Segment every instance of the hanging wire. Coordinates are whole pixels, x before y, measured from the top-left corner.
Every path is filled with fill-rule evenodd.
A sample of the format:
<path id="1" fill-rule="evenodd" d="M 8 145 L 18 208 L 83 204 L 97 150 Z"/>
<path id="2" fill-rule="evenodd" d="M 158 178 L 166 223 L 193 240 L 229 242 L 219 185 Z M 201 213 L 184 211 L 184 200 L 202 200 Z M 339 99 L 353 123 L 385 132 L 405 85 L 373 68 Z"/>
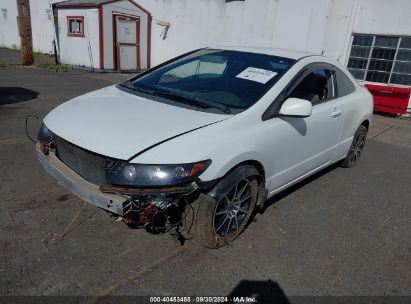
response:
<path id="1" fill-rule="evenodd" d="M 39 120 L 41 119 L 37 116 L 30 114 L 29 113 L 26 117 L 25 122 L 25 127 L 26 137 L 31 141 L 34 143 L 37 143 L 36 139 L 33 139 L 30 135 L 28 131 L 28 122 L 30 118 L 34 118 L 38 120 Z"/>
<path id="2" fill-rule="evenodd" d="M 78 225 L 74 227 L 70 230 L 69 229 L 74 223 L 78 218 L 83 210 L 87 203 L 85 201 L 82 206 L 75 215 L 70 222 L 65 228 L 61 234 L 54 233 L 50 233 L 43 239 L 41 241 L 42 246 L 48 249 L 50 245 L 51 245 L 68 234 L 70 232 L 75 229 Z M 86 218 L 83 222 L 94 215 L 94 212 L 92 215 Z"/>

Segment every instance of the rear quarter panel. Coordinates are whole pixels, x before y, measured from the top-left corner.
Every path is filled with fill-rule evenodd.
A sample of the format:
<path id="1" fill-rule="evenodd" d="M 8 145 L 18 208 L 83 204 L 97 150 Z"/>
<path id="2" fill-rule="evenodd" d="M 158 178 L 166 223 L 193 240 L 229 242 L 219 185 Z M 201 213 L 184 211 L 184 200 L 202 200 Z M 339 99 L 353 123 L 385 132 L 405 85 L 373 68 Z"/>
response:
<path id="1" fill-rule="evenodd" d="M 358 85 L 355 92 L 341 98 L 342 105 L 344 114 L 344 118 L 343 128 L 341 136 L 341 142 L 339 150 L 337 154 L 336 160 L 344 158 L 347 154 L 349 150 L 355 133 L 358 128 L 363 122 L 367 120 L 370 126 L 372 122 L 373 104 L 372 96 L 367 89 Z"/>

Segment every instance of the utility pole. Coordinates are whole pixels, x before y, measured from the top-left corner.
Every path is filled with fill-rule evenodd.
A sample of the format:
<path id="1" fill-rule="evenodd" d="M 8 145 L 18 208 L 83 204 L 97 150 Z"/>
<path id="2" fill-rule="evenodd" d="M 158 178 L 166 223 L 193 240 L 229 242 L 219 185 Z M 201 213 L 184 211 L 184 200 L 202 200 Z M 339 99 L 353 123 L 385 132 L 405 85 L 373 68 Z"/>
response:
<path id="1" fill-rule="evenodd" d="M 30 11 L 30 5 L 29 0 L 17 0 L 17 8 L 18 12 L 17 21 L 18 27 L 21 43 L 21 65 L 30 65 L 34 63 L 33 49 L 32 42 L 31 18 Z"/>

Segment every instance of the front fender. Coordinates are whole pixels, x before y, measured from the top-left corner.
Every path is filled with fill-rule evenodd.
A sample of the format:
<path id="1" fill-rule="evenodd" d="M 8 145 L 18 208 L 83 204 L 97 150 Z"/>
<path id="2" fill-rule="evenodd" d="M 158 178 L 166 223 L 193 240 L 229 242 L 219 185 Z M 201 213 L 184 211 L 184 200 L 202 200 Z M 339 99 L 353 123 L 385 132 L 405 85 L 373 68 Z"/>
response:
<path id="1" fill-rule="evenodd" d="M 250 165 L 246 165 L 244 166 L 239 166 L 229 173 L 208 192 L 209 195 L 213 197 L 217 200 L 221 199 L 225 194 L 232 186 L 234 181 L 240 180 L 250 176 L 260 176 L 258 170 L 254 167 Z"/>
<path id="2" fill-rule="evenodd" d="M 250 160 L 259 162 L 267 173 L 269 173 L 270 165 L 270 148 L 267 144 L 267 139 L 270 135 L 269 131 L 264 128 L 261 121 L 255 122 L 255 119 L 250 119 L 244 120 L 237 116 L 197 130 L 158 145 L 134 158 L 131 162 L 136 163 L 173 164 L 195 162 L 207 159 L 211 159 L 212 162 L 205 172 L 200 175 L 200 179 L 204 181 L 209 181 L 218 179 L 224 176 L 233 168 L 239 164 Z"/>

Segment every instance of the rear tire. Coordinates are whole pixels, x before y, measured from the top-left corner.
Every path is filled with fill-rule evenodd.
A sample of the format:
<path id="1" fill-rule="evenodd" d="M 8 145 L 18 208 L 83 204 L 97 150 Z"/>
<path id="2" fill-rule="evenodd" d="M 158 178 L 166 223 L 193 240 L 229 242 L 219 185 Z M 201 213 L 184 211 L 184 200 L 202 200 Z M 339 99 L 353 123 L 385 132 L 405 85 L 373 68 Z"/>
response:
<path id="1" fill-rule="evenodd" d="M 349 168 L 354 166 L 358 161 L 361 155 L 364 148 L 366 142 L 366 138 L 368 130 L 365 125 L 360 125 L 360 126 L 357 130 L 354 135 L 353 141 L 351 145 L 350 149 L 345 159 L 341 162 L 340 166 L 345 168 Z"/>
<path id="2" fill-rule="evenodd" d="M 250 176 L 239 180 L 235 180 L 221 196 L 218 200 L 206 194 L 201 194 L 188 208 L 192 207 L 193 214 L 191 231 L 194 238 L 205 247 L 212 248 L 220 248 L 232 242 L 243 231 L 250 219 L 257 201 L 259 184 L 257 178 Z"/>

